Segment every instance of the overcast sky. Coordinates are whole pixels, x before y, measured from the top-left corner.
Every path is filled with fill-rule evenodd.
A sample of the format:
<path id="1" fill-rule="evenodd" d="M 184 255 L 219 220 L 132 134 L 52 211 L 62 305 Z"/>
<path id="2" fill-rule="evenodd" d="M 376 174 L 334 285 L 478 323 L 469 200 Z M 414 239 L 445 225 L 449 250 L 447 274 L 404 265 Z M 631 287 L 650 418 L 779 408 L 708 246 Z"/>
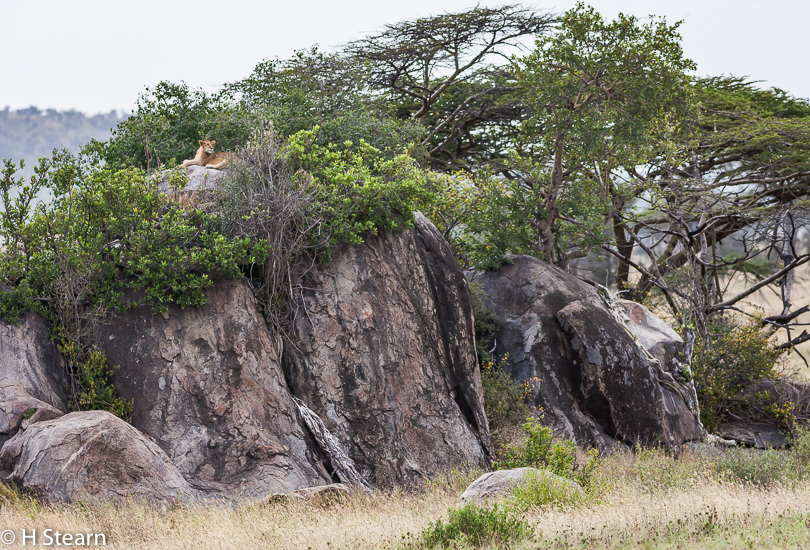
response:
<path id="1" fill-rule="evenodd" d="M 0 49 L 5 61 L 0 83 L 0 110 L 7 105 L 14 109 L 35 105 L 41 108 L 76 109 L 89 113 L 132 108 L 140 91 L 163 80 L 180 81 L 209 90 L 247 76 L 256 63 L 264 59 L 288 57 L 295 50 L 319 44 L 327 51 L 380 29 L 384 24 L 468 8 L 475 4 L 469 0 L 411 0 L 394 2 L 375 0 L 312 1 L 200 0 L 179 2 L 171 0 L 143 0 L 128 2 L 105 0 L 0 0 Z M 802 97 L 810 97 L 810 73 L 807 60 L 807 23 L 810 18 L 810 2 L 803 0 L 593 0 L 589 3 L 611 20 L 619 11 L 639 16 L 662 15 L 669 21 L 685 20 L 681 30 L 686 55 L 698 63 L 698 75 L 732 74 L 749 76 Z M 525 3 L 539 10 L 563 11 L 575 5 L 575 0 L 559 0 L 547 4 Z M 481 5 L 503 5 L 482 0 Z"/>

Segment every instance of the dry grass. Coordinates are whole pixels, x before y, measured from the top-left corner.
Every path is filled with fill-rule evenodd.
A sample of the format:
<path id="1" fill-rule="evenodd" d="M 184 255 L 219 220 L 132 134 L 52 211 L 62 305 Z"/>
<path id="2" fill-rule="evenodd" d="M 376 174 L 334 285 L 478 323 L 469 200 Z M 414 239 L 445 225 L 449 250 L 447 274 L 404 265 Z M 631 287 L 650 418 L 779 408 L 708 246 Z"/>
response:
<path id="1" fill-rule="evenodd" d="M 650 450 L 636 455 L 616 455 L 604 461 L 586 500 L 578 506 L 563 509 L 551 507 L 531 508 L 523 517 L 536 526 L 536 539 L 520 548 L 609 548 L 632 547 L 657 548 L 750 547 L 810 547 L 810 484 L 791 475 L 763 487 L 736 482 L 718 472 L 718 459 L 685 453 L 678 458 Z M 463 489 L 480 472 L 468 472 L 449 476 L 424 485 L 418 492 L 393 491 L 286 502 L 263 505 L 181 507 L 164 513 L 141 504 L 94 506 L 75 504 L 67 506 L 43 505 L 4 487 L 0 493 L 0 528 L 16 531 L 48 528 L 65 532 L 104 532 L 111 548 L 142 549 L 349 549 L 403 548 L 418 540 L 418 534 L 432 521 L 444 517 Z"/>
<path id="2" fill-rule="evenodd" d="M 688 453 L 677 459 L 653 452 L 641 457 L 613 456 L 600 473 L 613 479 L 602 479 L 597 502 L 577 508 L 565 510 L 535 510 L 526 517 L 535 523 L 544 543 L 530 545 L 539 548 L 622 548 L 626 547 L 673 548 L 711 548 L 712 537 L 720 537 L 720 547 L 748 547 L 747 540 L 760 540 L 756 547 L 765 548 L 780 547 L 779 532 L 771 532 L 768 528 L 788 518 L 795 518 L 803 527 L 806 516 L 810 515 L 810 482 L 785 479 L 763 487 L 738 482 L 716 472 L 717 459 L 705 459 Z M 799 547 L 810 546 L 810 536 L 804 526 L 802 534 L 806 541 Z M 727 535 L 738 535 L 738 545 L 727 539 Z"/>
<path id="3" fill-rule="evenodd" d="M 66 506 L 42 505 L 29 498 L 12 498 L 9 505 L 0 501 L 0 529 L 10 529 L 19 535 L 22 529 L 42 531 L 47 528 L 64 532 L 100 532 L 105 534 L 110 548 L 175 550 L 236 549 L 380 548 L 397 544 L 403 535 L 419 533 L 428 522 L 443 515 L 463 490 L 481 472 L 466 472 L 448 476 L 423 486 L 420 492 L 406 492 L 399 490 L 371 495 L 359 493 L 341 497 L 325 496 L 307 501 L 278 502 L 267 505 L 245 504 L 235 507 L 219 504 L 195 507 L 183 507 L 162 513 L 143 504 L 131 503 L 125 505 L 87 506 L 76 504 Z"/>

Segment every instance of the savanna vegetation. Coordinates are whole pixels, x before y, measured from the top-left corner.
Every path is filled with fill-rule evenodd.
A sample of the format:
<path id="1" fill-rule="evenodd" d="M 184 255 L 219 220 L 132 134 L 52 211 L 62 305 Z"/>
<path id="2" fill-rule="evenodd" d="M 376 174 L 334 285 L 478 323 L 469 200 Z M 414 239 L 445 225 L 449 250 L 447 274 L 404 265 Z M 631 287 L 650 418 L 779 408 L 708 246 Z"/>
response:
<path id="1" fill-rule="evenodd" d="M 601 265 L 597 281 L 653 308 L 682 333 L 707 428 L 757 407 L 757 396 L 745 392 L 756 383 L 781 377 L 783 357 L 809 338 L 791 298 L 798 268 L 810 261 L 807 228 L 810 187 L 810 102 L 738 77 L 696 77 L 696 65 L 683 54 L 677 23 L 622 15 L 612 22 L 580 3 L 565 14 L 539 12 L 520 6 L 485 7 L 397 23 L 330 53 L 314 48 L 258 64 L 252 73 L 212 94 L 167 81 L 146 89 L 131 116 L 117 125 L 108 141 L 91 140 L 79 151 L 53 151 L 24 179 L 11 159 L 3 162 L 0 223 L 0 316 L 13 323 L 30 310 L 46 315 L 67 364 L 72 409 L 104 409 L 125 417 L 133 405 L 117 397 L 110 381 L 111 366 L 96 345 L 98 327 L 108 313 L 146 304 L 156 311 L 205 303 L 205 291 L 219 278 L 248 277 L 271 328 L 284 338 L 288 303 L 296 299 L 308 267 L 329 260 L 333 245 L 361 243 L 368 235 L 410 227 L 414 210 L 422 210 L 446 237 L 463 266 L 494 270 L 522 252 L 586 276 L 585 263 Z M 420 494 L 357 495 L 340 502 L 285 503 L 259 508 L 179 510 L 157 518 L 144 509 L 132 508 L 138 523 L 167 522 L 164 532 L 115 523 L 113 511 L 86 512 L 132 547 L 180 547 L 191 525 L 203 523 L 219 530 L 223 548 L 236 543 L 240 529 L 254 541 L 267 537 L 304 548 L 312 530 L 334 533 L 329 545 L 352 547 L 446 547 L 450 546 L 615 547 L 653 540 L 660 546 L 750 544 L 741 526 L 769 545 L 783 531 L 804 545 L 808 509 L 806 434 L 789 403 L 756 413 L 792 432 L 801 443 L 788 453 L 665 456 L 654 450 L 596 460 L 527 419 L 526 389 L 510 379 L 490 354 L 495 321 L 483 306 L 479 288 L 472 288 L 476 310 L 476 334 L 488 415 L 502 468 L 532 464 L 582 484 L 584 494 L 560 496 L 539 477 L 501 508 L 459 508 L 441 516 L 469 475 L 428 484 Z M 199 139 L 216 139 L 218 149 L 239 155 L 212 197 L 188 204 L 158 191 L 158 171 L 179 189 L 187 178 L 177 163 L 194 156 Z M 56 525 L 86 513 L 75 508 L 49 508 L 9 490 L 1 513 L 9 526 L 35 516 Z M 753 314 L 741 305 L 762 288 L 778 292 L 782 309 Z M 292 528 L 276 519 L 291 514 L 301 520 Z M 701 502 L 696 516 L 688 498 Z M 354 518 L 339 529 L 337 517 Z"/>
<path id="2" fill-rule="evenodd" d="M 539 477 L 532 479 L 511 499 L 489 506 L 457 506 L 458 496 L 481 471 L 454 472 L 423 484 L 415 490 L 393 490 L 321 496 L 311 500 L 276 500 L 267 504 L 245 503 L 235 506 L 213 502 L 206 506 L 178 506 L 165 512 L 137 502 L 104 506 L 44 504 L 10 487 L 0 485 L 0 521 L 15 532 L 41 525 L 63 532 L 103 532 L 116 548 L 173 550 L 189 547 L 231 549 L 261 546 L 271 548 L 408 550 L 433 548 L 482 549 L 508 548 L 527 549 L 666 548 L 800 548 L 810 544 L 810 487 L 807 480 L 808 462 L 806 435 L 801 435 L 793 451 L 762 451 L 739 449 L 716 457 L 707 445 L 702 452 L 686 452 L 676 456 L 656 450 L 614 454 L 598 462 L 583 493 L 572 493 Z"/>

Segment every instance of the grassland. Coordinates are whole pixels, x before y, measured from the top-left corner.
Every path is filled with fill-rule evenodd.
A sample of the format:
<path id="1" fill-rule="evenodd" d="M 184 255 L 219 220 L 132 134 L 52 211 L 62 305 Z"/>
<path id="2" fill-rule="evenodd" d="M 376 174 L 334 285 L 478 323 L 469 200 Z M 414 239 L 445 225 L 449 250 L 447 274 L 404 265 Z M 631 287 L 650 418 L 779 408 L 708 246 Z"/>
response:
<path id="1" fill-rule="evenodd" d="M 613 455 L 602 462 L 590 487 L 579 503 L 563 505 L 552 500 L 520 507 L 519 517 L 530 524 L 533 533 L 530 539 L 507 544 L 510 548 L 810 548 L 810 484 L 807 459 L 799 451 L 738 452 L 708 456 L 690 451 L 675 455 L 654 451 Z M 422 547 L 420 533 L 437 519 L 445 518 L 461 492 L 480 472 L 470 471 L 448 475 L 419 487 L 417 491 L 390 490 L 336 497 L 325 496 L 307 501 L 283 501 L 267 504 L 183 506 L 161 511 L 143 503 L 75 504 L 67 505 L 44 504 L 5 486 L 0 507 L 0 528 L 16 531 L 48 528 L 65 532 L 103 532 L 110 548 L 143 549 L 243 549 L 250 548 L 309 549 L 389 549 Z"/>

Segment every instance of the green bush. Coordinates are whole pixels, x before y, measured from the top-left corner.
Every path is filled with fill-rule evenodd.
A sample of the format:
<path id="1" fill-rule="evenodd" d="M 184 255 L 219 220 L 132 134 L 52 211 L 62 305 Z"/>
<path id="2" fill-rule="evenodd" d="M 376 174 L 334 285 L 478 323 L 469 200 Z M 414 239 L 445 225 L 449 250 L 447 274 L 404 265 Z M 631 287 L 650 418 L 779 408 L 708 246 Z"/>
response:
<path id="1" fill-rule="evenodd" d="M 755 320 L 740 322 L 732 316 L 724 316 L 710 326 L 709 341 L 696 342 L 692 362 L 693 375 L 701 410 L 701 420 L 710 433 L 729 418 L 729 412 L 745 413 L 746 403 L 741 394 L 744 390 L 760 381 L 777 378 L 780 352 L 774 348 L 774 344 L 771 338 L 762 333 L 759 323 Z"/>
<path id="2" fill-rule="evenodd" d="M 531 538 L 533 533 L 531 525 L 507 509 L 500 508 L 496 505 L 491 508 L 468 504 L 458 509 L 450 508 L 447 522 L 439 520 L 430 524 L 421 534 L 421 548 L 450 548 L 460 544 L 477 548 L 487 547 L 508 548 L 517 543 Z"/>
<path id="3" fill-rule="evenodd" d="M 419 206 L 432 200 L 432 173 L 419 167 L 415 160 L 405 153 L 389 158 L 381 151 L 361 139 L 357 144 L 346 142 L 342 150 L 331 144 L 322 147 L 317 142 L 319 127 L 310 130 L 302 131 L 290 137 L 285 151 L 290 163 L 300 169 L 296 177 L 311 179 L 318 194 L 318 202 L 322 205 L 324 218 L 328 221 L 332 244 L 357 244 L 362 242 L 362 234 L 411 228 L 414 212 Z"/>
<path id="4" fill-rule="evenodd" d="M 547 470 L 556 475 L 573 480 L 584 488 L 590 485 L 592 476 L 599 463 L 597 450 L 591 449 L 588 454 L 588 458 L 584 464 L 579 464 L 577 458 L 578 450 L 575 444 L 570 441 L 554 441 L 552 429 L 543 425 L 536 419 L 529 418 L 522 428 L 528 437 L 524 444 L 509 446 L 503 459 L 496 462 L 493 466 L 497 469 L 506 469 L 524 467 L 532 467 L 543 470 Z"/>
<path id="5" fill-rule="evenodd" d="M 526 403 L 526 394 L 524 386 L 504 371 L 502 367 L 507 358 L 503 358 L 500 362 L 486 361 L 481 364 L 481 378 L 485 410 L 495 451 L 499 457 L 509 446 L 522 436 L 521 426 L 531 413 L 531 408 Z"/>
<path id="6" fill-rule="evenodd" d="M 585 494 L 569 482 L 551 476 L 544 472 L 531 472 L 526 476 L 525 483 L 517 485 L 513 488 L 513 495 L 512 504 L 521 510 L 526 510 L 532 507 L 543 507 L 550 506 L 555 507 L 575 505 L 583 501 Z"/>
<path id="7" fill-rule="evenodd" d="M 97 348 L 91 348 L 88 352 L 74 342 L 66 341 L 58 346 L 64 360 L 72 363 L 78 375 L 75 380 L 77 391 L 71 392 L 68 404 L 72 410 L 105 410 L 117 416 L 122 417 L 129 415 L 133 409 L 133 402 L 115 395 L 115 389 L 111 380 L 112 372 L 107 362 L 105 353 Z"/>

